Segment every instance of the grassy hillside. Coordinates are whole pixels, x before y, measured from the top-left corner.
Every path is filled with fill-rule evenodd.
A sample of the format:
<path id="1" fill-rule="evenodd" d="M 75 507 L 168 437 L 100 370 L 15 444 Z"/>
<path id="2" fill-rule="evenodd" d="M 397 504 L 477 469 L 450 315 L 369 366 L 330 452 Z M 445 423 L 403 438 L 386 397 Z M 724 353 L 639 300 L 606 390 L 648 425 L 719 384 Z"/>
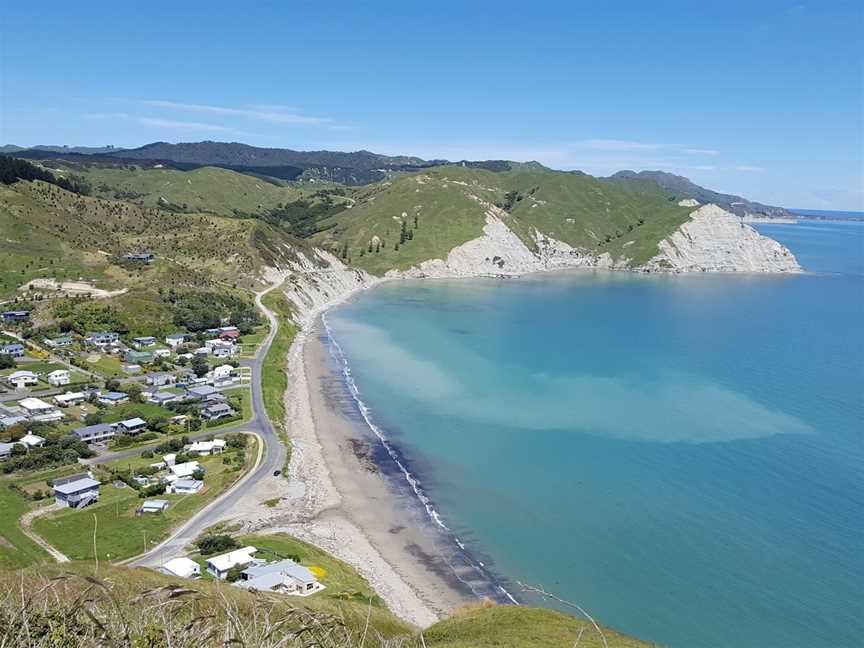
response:
<path id="1" fill-rule="evenodd" d="M 0 645 L 31 646 L 64 646 L 97 645 L 110 645 L 124 648 L 168 646 L 186 648 L 227 644 L 257 648 L 315 646 L 322 648 L 422 648 L 555 648 L 578 645 L 582 648 L 642 648 L 650 645 L 605 629 L 606 644 L 589 623 L 550 610 L 480 605 L 458 611 L 450 618 L 422 631 L 411 627 L 377 606 L 323 598 L 302 599 L 246 592 L 219 582 L 183 581 L 143 569 L 131 569 L 86 563 L 39 566 L 15 573 L 0 573 Z"/>
<path id="2" fill-rule="evenodd" d="M 511 170 L 498 173 L 482 169 L 456 166 L 438 167 L 366 188 L 354 194 L 357 201 L 353 207 L 322 221 L 327 231 L 316 235 L 315 240 L 372 273 L 381 274 L 392 268 L 404 269 L 427 259 L 444 258 L 452 248 L 480 235 L 486 218 L 483 202 L 496 205 L 507 211 L 506 222 L 529 247 L 533 246 L 532 233 L 536 230 L 572 245 L 597 254 L 608 252 L 615 258 L 629 258 L 634 266 L 647 260 L 657 253 L 657 244 L 685 221 L 691 209 L 678 207 L 672 196 L 653 183 L 632 183 L 604 181 L 580 174 L 553 171 L 534 165 L 522 165 Z M 403 220 L 412 237 L 396 248 Z"/>

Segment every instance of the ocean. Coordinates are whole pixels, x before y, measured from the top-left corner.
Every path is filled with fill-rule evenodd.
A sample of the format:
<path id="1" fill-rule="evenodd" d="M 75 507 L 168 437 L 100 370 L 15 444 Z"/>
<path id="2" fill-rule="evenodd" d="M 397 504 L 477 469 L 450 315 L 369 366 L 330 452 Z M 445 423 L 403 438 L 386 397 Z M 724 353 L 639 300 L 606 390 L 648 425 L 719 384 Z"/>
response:
<path id="1" fill-rule="evenodd" d="M 561 605 L 523 592 L 519 582 L 539 586 L 585 609 L 600 622 L 640 638 L 676 648 L 831 648 L 860 646 L 864 626 L 864 222 L 811 221 L 792 225 L 759 225 L 757 229 L 790 247 L 808 272 L 798 276 L 665 276 L 594 272 L 563 272 L 508 279 L 387 282 L 326 315 L 327 327 L 350 366 L 350 374 L 369 417 L 397 451 L 446 529 L 514 596 L 530 604 Z"/>

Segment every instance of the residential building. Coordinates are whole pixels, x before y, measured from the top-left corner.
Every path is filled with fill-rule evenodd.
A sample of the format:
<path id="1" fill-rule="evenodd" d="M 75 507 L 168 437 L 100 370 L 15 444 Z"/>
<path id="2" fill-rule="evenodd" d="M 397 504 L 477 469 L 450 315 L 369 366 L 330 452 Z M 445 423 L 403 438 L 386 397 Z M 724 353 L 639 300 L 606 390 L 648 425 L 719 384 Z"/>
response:
<path id="1" fill-rule="evenodd" d="M 142 504 L 139 510 L 143 513 L 161 513 L 168 509 L 169 503 L 167 500 L 145 500 Z"/>
<path id="2" fill-rule="evenodd" d="M 228 330 L 224 330 L 219 333 L 219 338 L 223 340 L 231 341 L 235 341 L 241 337 L 240 331 L 235 328 Z"/>
<path id="3" fill-rule="evenodd" d="M 134 346 L 139 349 L 150 347 L 156 345 L 156 338 L 152 336 L 143 336 L 141 337 L 135 337 L 132 341 Z"/>
<path id="4" fill-rule="evenodd" d="M 45 442 L 45 438 L 39 436 L 31 433 L 32 432 L 27 432 L 24 436 L 20 438 L 17 442 L 27 447 L 28 449 L 33 448 L 42 447 Z"/>
<path id="5" fill-rule="evenodd" d="M 107 392 L 101 394 L 97 397 L 98 402 L 109 405 L 115 405 L 127 402 L 129 398 L 127 394 L 122 392 Z"/>
<path id="6" fill-rule="evenodd" d="M 114 437 L 116 433 L 114 427 L 106 423 L 101 423 L 93 425 L 85 426 L 73 429 L 73 433 L 80 438 L 79 439 L 88 443 L 99 443 L 107 441 Z"/>
<path id="7" fill-rule="evenodd" d="M 186 447 L 186 451 L 192 453 L 196 453 L 200 455 L 208 456 L 212 454 L 219 454 L 225 451 L 226 441 L 222 439 L 215 439 L 211 441 L 197 441 Z"/>
<path id="8" fill-rule="evenodd" d="M 153 373 L 147 374 L 146 379 L 146 384 L 154 386 L 164 386 L 173 384 L 176 382 L 176 378 L 174 374 L 167 372 L 157 372 Z"/>
<path id="9" fill-rule="evenodd" d="M 125 357 L 126 363 L 142 365 L 151 363 L 153 361 L 154 357 L 153 353 L 146 351 L 135 351 L 131 350 L 126 352 Z"/>
<path id="10" fill-rule="evenodd" d="M 188 334 L 178 332 L 178 333 L 171 334 L 165 337 L 164 340 L 166 344 L 173 348 L 184 343 L 189 338 Z"/>
<path id="11" fill-rule="evenodd" d="M 126 364 L 122 366 L 122 370 L 125 374 L 130 375 L 139 375 L 142 371 L 141 365 L 135 364 Z"/>
<path id="12" fill-rule="evenodd" d="M 70 346 L 74 343 L 74 339 L 68 335 L 63 335 L 53 338 L 47 338 L 43 339 L 43 343 L 47 346 L 51 348 L 64 348 Z"/>
<path id="13" fill-rule="evenodd" d="M 21 389 L 30 386 L 36 385 L 38 382 L 38 377 L 34 372 L 26 370 L 18 370 L 7 376 L 6 380 L 17 389 Z"/>
<path id="14" fill-rule="evenodd" d="M 175 463 L 176 458 L 176 454 L 172 453 L 173 454 L 169 454 L 163 455 L 163 461 L 166 465 L 167 466 L 173 466 Z"/>
<path id="15" fill-rule="evenodd" d="M 73 508 L 81 508 L 98 501 L 100 483 L 92 478 L 88 475 L 78 475 L 76 476 L 55 480 L 52 485 L 54 489 L 55 500 L 57 504 Z"/>
<path id="16" fill-rule="evenodd" d="M 100 332 L 89 332 L 85 337 L 85 341 L 90 344 L 97 346 L 103 346 L 115 343 L 119 341 L 119 334 L 115 332 L 102 331 Z"/>
<path id="17" fill-rule="evenodd" d="M 225 403 L 213 403 L 205 406 L 201 411 L 201 417 L 208 421 L 213 421 L 234 416 L 235 412 L 230 406 Z"/>
<path id="18" fill-rule="evenodd" d="M 17 444 L 13 443 L 0 443 L 0 461 L 4 461 L 10 457 L 12 453 L 13 447 Z"/>
<path id="19" fill-rule="evenodd" d="M 71 374 L 69 370 L 63 369 L 57 369 L 47 374 L 47 380 L 50 385 L 57 387 L 67 385 L 71 382 Z"/>
<path id="20" fill-rule="evenodd" d="M 236 584 L 241 587 L 258 591 L 278 592 L 288 594 L 306 596 L 320 591 L 324 588 L 309 569 L 289 559 L 271 563 L 253 564 L 242 571 L 240 580 Z"/>
<path id="21" fill-rule="evenodd" d="M 0 354 L 12 356 L 10 357 L 14 358 L 20 358 L 24 357 L 25 353 L 25 349 L 23 344 L 17 343 L 13 343 L 11 344 L 7 344 L 0 347 Z"/>
<path id="22" fill-rule="evenodd" d="M 4 322 L 12 323 L 17 322 L 22 322 L 28 320 L 30 316 L 30 312 L 25 310 L 20 310 L 16 311 L 6 311 L 2 313 L 2 318 Z"/>
<path id="23" fill-rule="evenodd" d="M 203 400 L 210 396 L 219 392 L 217 389 L 209 385 L 200 385 L 192 387 L 187 387 L 186 391 L 188 398 L 193 399 Z"/>
<path id="24" fill-rule="evenodd" d="M 263 563 L 252 555 L 257 552 L 257 547 L 249 546 L 243 548 L 209 558 L 206 562 L 207 571 L 219 579 L 225 579 L 232 568 L 237 567 L 248 568 L 250 565 Z"/>
<path id="25" fill-rule="evenodd" d="M 160 571 L 166 574 L 182 578 L 194 579 L 200 577 L 200 565 L 191 559 L 184 557 L 180 557 L 168 561 L 161 566 Z"/>
<path id="26" fill-rule="evenodd" d="M 5 415 L 0 418 L 0 429 L 6 429 L 19 424 L 27 422 L 28 419 L 25 417 L 17 415 Z"/>
<path id="27" fill-rule="evenodd" d="M 133 435 L 143 432 L 147 425 L 146 421 L 138 417 L 124 420 L 114 424 L 115 430 L 118 433 Z"/>
<path id="28" fill-rule="evenodd" d="M 153 350 L 154 357 L 168 358 L 172 353 L 170 349 L 161 348 Z"/>
<path id="29" fill-rule="evenodd" d="M 53 399 L 56 404 L 61 407 L 66 407 L 81 403 L 87 400 L 87 395 L 82 392 L 66 392 L 66 393 L 54 396 Z"/>
<path id="30" fill-rule="evenodd" d="M 27 416 L 31 418 L 35 416 L 48 413 L 54 410 L 54 406 L 38 398 L 34 398 L 25 398 L 18 402 L 19 407 L 24 410 Z"/>
<path id="31" fill-rule="evenodd" d="M 177 478 L 186 478 L 190 477 L 201 468 L 199 462 L 195 461 L 189 461 L 179 464 L 169 465 L 170 472 Z"/>
<path id="32" fill-rule="evenodd" d="M 203 481 L 192 479 L 176 479 L 166 487 L 166 492 L 178 494 L 197 494 L 203 487 Z"/>
<path id="33" fill-rule="evenodd" d="M 148 400 L 158 405 L 163 405 L 177 400 L 178 396 L 175 394 L 168 392 L 161 391 L 159 392 L 152 392 L 148 394 Z"/>

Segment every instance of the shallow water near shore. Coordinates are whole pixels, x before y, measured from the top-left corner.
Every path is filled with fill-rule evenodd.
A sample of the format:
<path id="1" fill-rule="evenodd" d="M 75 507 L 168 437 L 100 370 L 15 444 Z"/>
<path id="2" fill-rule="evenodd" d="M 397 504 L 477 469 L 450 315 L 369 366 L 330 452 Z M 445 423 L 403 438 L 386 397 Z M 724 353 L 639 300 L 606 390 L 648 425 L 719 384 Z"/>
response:
<path id="1" fill-rule="evenodd" d="M 795 276 L 640 276 L 621 273 L 561 273 L 506 280 L 408 281 L 385 284 L 326 315 L 329 329 L 344 353 L 369 419 L 399 452 L 443 522 L 490 570 L 506 579 L 537 584 L 583 606 L 600 621 L 627 633 L 675 647 L 855 646 L 864 630 L 860 609 L 864 569 L 864 223 L 811 223 L 758 227 L 790 247 L 810 274 Z"/>

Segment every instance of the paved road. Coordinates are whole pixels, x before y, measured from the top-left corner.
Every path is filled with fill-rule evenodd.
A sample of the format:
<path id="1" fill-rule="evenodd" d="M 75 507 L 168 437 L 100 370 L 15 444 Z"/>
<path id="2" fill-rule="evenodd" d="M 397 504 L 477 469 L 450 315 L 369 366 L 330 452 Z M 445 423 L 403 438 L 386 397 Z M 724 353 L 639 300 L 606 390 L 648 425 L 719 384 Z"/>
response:
<path id="1" fill-rule="evenodd" d="M 264 295 L 277 285 L 256 295 L 256 304 L 270 322 L 270 332 L 261 345 L 254 359 L 247 360 L 242 363 L 251 368 L 253 377 L 251 385 L 253 416 L 248 423 L 236 426 L 236 430 L 256 432 L 263 441 L 263 456 L 257 468 L 226 493 L 203 509 L 168 538 L 145 554 L 129 562 L 133 566 L 157 567 L 172 558 L 182 554 L 184 549 L 207 528 L 222 520 L 234 505 L 243 498 L 250 488 L 262 480 L 272 476 L 274 471 L 282 469 L 286 458 L 286 451 L 265 411 L 262 387 L 262 364 L 276 334 L 278 322 L 274 314 L 264 306 L 261 300 Z M 225 429 L 217 433 L 224 433 L 232 429 Z"/>

